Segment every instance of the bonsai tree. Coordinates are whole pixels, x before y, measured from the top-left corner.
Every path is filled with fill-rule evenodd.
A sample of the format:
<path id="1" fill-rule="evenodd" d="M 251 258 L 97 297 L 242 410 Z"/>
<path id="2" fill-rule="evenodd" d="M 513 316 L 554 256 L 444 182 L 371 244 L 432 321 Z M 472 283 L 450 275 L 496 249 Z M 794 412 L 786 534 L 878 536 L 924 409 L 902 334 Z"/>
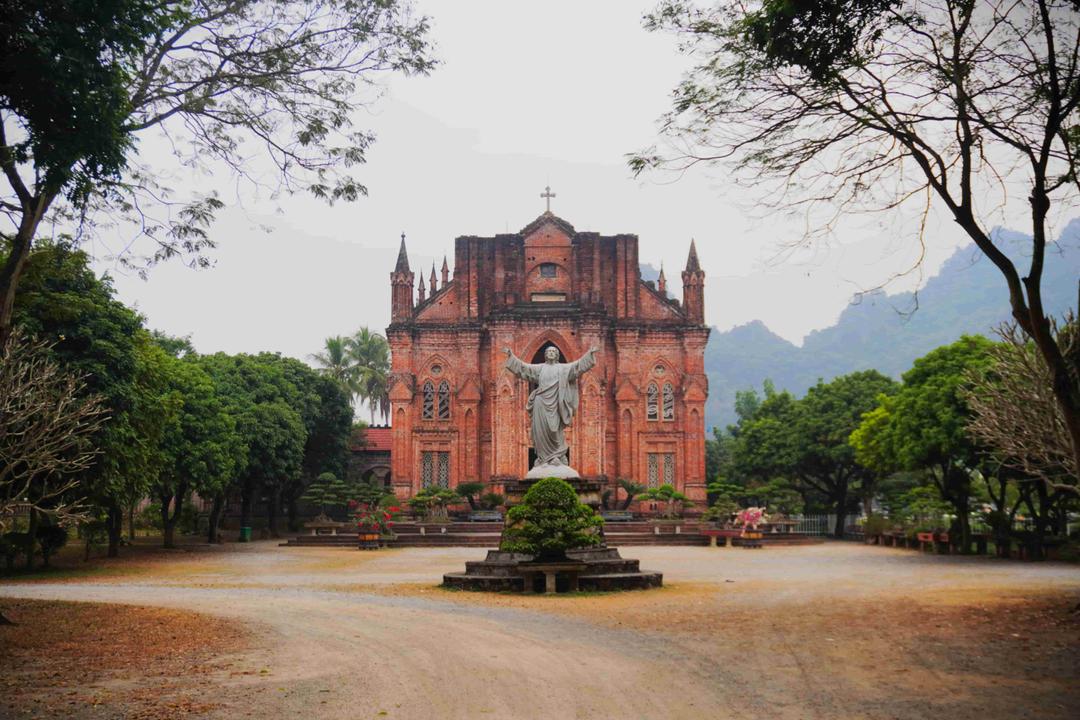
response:
<path id="1" fill-rule="evenodd" d="M 663 517 L 668 518 L 672 518 L 676 517 L 681 509 L 693 505 L 692 501 L 682 493 L 678 491 L 670 484 L 664 484 L 657 488 L 650 488 L 638 496 L 640 500 L 657 501 L 665 502 L 665 509 L 663 513 Z"/>
<path id="2" fill-rule="evenodd" d="M 425 520 L 432 522 L 446 522 L 448 518 L 448 506 L 460 500 L 459 494 L 451 490 L 436 486 L 430 486 L 424 489 L 408 500 L 408 504 L 415 514 L 424 516 Z"/>
<path id="3" fill-rule="evenodd" d="M 471 510 L 475 511 L 479 509 L 477 497 L 482 495 L 488 486 L 484 483 L 480 482 L 468 482 L 457 485 L 456 489 L 457 494 L 467 501 Z"/>
<path id="4" fill-rule="evenodd" d="M 535 559 L 552 560 L 564 559 L 566 550 L 597 545 L 601 543 L 600 530 L 604 522 L 592 509 L 580 502 L 576 492 L 566 481 L 555 478 L 547 478 L 537 482 L 526 494 L 521 504 L 510 509 L 507 515 L 507 524 L 500 547 L 504 551 L 533 555 Z"/>
<path id="5" fill-rule="evenodd" d="M 481 496 L 479 502 L 481 508 L 485 510 L 494 510 L 504 504 L 505 500 L 505 496 L 498 493 L 489 492 Z"/>
<path id="6" fill-rule="evenodd" d="M 300 500 L 319 506 L 320 513 L 325 515 L 328 507 L 343 505 L 349 500 L 350 489 L 344 481 L 337 478 L 333 473 L 324 472 L 316 478 L 301 497 Z"/>
<path id="7" fill-rule="evenodd" d="M 626 493 L 626 497 L 619 510 L 627 510 L 634 499 L 637 496 L 646 490 L 646 486 L 626 479 L 620 479 L 617 483 L 618 488 L 620 488 Z M 616 505 L 617 503 L 618 490 L 616 490 Z"/>
<path id="8" fill-rule="evenodd" d="M 734 499 L 727 495 L 720 495 L 714 502 L 702 515 L 702 520 L 714 521 L 722 525 L 728 524 L 736 513 L 741 509 L 738 503 Z"/>

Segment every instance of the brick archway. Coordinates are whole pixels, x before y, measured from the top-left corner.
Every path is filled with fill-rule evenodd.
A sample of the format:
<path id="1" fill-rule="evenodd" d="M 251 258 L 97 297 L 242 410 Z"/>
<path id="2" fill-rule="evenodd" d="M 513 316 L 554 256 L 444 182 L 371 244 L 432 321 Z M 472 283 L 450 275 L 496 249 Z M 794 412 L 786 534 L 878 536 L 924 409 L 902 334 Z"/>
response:
<path id="1" fill-rule="evenodd" d="M 532 360 L 543 347 L 549 344 L 556 346 L 562 354 L 564 361 L 571 361 L 576 360 L 581 356 L 581 351 L 577 342 L 572 342 L 556 330 L 549 329 L 539 333 L 525 348 L 525 352 L 518 356 L 525 362 L 536 362 Z"/>

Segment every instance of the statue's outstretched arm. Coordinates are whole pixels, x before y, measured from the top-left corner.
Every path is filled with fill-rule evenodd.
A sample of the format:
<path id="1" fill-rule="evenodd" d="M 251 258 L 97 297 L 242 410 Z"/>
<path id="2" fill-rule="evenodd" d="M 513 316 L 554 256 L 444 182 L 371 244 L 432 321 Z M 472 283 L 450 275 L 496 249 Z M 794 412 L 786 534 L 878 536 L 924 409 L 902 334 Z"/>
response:
<path id="1" fill-rule="evenodd" d="M 596 361 L 595 357 L 598 350 L 596 347 L 592 347 L 580 358 L 570 365 L 569 374 L 569 378 L 572 380 L 591 369 L 596 365 Z"/>
<path id="2" fill-rule="evenodd" d="M 507 357 L 505 367 L 513 374 L 528 381 L 537 382 L 539 379 L 539 373 L 537 367 L 524 363 L 507 347 L 503 349 Z"/>

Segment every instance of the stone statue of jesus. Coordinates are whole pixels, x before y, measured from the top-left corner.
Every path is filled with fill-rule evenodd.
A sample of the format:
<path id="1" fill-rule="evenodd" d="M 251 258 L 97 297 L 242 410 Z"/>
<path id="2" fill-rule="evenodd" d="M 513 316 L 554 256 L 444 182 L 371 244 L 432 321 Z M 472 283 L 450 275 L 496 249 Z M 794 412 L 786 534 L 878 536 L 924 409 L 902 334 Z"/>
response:
<path id="1" fill-rule="evenodd" d="M 504 348 L 507 358 L 505 366 L 511 373 L 538 385 L 529 396 L 526 407 L 531 419 L 531 437 L 536 454 L 536 461 L 526 478 L 547 477 L 574 478 L 579 476 L 569 465 L 564 433 L 578 407 L 577 377 L 595 366 L 596 347 L 591 348 L 577 361 L 570 363 L 559 363 L 559 350 L 552 345 L 545 350 L 545 362 L 541 364 L 527 364 L 513 354 L 510 348 Z"/>

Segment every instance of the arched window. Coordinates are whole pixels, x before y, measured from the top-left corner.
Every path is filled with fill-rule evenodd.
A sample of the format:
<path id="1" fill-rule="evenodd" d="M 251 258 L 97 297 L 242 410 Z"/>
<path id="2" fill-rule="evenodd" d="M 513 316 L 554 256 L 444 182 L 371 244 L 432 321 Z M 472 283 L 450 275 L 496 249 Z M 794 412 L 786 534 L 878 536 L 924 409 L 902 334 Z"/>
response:
<path id="1" fill-rule="evenodd" d="M 422 390 L 423 394 L 422 419 L 434 419 L 435 415 L 435 399 L 434 386 L 430 380 L 424 383 Z"/>
<path id="2" fill-rule="evenodd" d="M 654 383 L 650 383 L 647 389 L 647 402 L 646 415 L 647 421 L 655 421 L 659 419 L 658 402 L 658 386 Z"/>
<path id="3" fill-rule="evenodd" d="M 444 380 L 439 384 L 438 393 L 438 401 L 437 412 L 439 420 L 446 420 L 450 419 L 450 391 L 448 382 Z"/>
<path id="4" fill-rule="evenodd" d="M 663 387 L 663 396 L 662 417 L 664 421 L 670 421 L 674 420 L 675 412 L 675 400 L 673 386 L 669 383 L 665 383 Z"/>

